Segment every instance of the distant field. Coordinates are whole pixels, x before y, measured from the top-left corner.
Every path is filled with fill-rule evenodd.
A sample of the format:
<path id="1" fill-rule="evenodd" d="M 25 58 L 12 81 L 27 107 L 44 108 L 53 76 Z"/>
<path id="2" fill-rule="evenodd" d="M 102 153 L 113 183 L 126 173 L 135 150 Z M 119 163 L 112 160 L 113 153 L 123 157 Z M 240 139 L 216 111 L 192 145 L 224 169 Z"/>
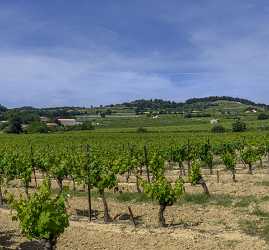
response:
<path id="1" fill-rule="evenodd" d="M 217 118 L 222 125 L 227 129 L 231 129 L 234 117 L 220 117 L 216 116 L 206 117 L 184 118 L 182 114 L 177 114 L 159 115 L 158 118 L 149 117 L 145 115 L 137 115 L 129 113 L 128 115 L 122 113 L 115 115 L 107 116 L 104 118 L 99 118 L 101 117 L 96 115 L 86 116 L 80 116 L 79 119 L 82 120 L 90 120 L 95 124 L 96 130 L 105 129 L 110 129 L 112 132 L 115 128 L 117 132 L 122 131 L 135 131 L 139 127 L 144 127 L 148 129 L 148 131 L 172 131 L 176 132 L 195 131 L 202 131 L 200 132 L 210 131 L 212 127 L 210 120 Z M 253 114 L 245 114 L 240 117 L 247 123 L 248 128 L 251 130 L 259 129 L 269 127 L 269 120 L 257 120 L 257 115 Z"/>
<path id="2" fill-rule="evenodd" d="M 150 145 L 161 148 L 170 147 L 170 145 L 181 144 L 185 143 L 189 140 L 194 143 L 204 142 L 208 139 L 210 139 L 212 143 L 219 143 L 228 142 L 245 139 L 247 141 L 254 143 L 262 141 L 269 138 L 269 131 L 258 131 L 252 130 L 241 133 L 235 133 L 229 132 L 221 134 L 214 134 L 208 131 L 201 131 L 199 126 L 193 127 L 191 131 L 186 125 L 185 131 L 175 126 L 167 126 L 165 127 L 149 127 L 147 133 L 137 133 L 135 128 L 117 128 L 97 129 L 93 131 L 81 131 L 63 132 L 44 134 L 24 134 L 20 135 L 0 134 L 0 139 L 2 144 L 13 144 L 19 146 L 19 147 L 28 145 L 31 143 L 34 145 L 55 145 L 59 144 L 70 145 L 76 145 L 88 143 L 90 145 L 96 145 L 109 150 L 114 147 L 119 147 L 122 145 L 132 144 L 145 145 Z"/>

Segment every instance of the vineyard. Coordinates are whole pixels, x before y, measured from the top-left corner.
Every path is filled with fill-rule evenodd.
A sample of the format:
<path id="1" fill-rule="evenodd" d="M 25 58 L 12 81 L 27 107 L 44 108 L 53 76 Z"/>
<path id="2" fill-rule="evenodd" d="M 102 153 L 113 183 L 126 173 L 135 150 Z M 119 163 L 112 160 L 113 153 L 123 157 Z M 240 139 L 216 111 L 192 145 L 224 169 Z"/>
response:
<path id="1" fill-rule="evenodd" d="M 266 249 L 269 242 L 269 198 L 268 194 L 269 178 L 269 135 L 263 132 L 226 133 L 219 135 L 207 133 L 186 133 L 156 132 L 141 134 L 136 133 L 100 132 L 95 131 L 46 135 L 1 135 L 0 154 L 0 219 L 5 227 L 0 227 L 0 247 L 12 247 L 28 243 L 29 249 L 37 248 L 54 249 L 58 243 L 60 249 L 81 249 L 126 248 L 133 249 L 140 245 L 147 249 L 157 248 L 162 249 L 178 249 L 180 245 L 184 249 Z M 20 227 L 22 233 L 17 242 L 11 242 L 6 235 Z M 115 237 L 122 237 L 121 241 L 108 243 Z M 24 237 L 38 241 L 28 242 Z M 77 235 L 70 241 L 72 233 Z M 10 208 L 12 212 L 13 222 L 10 214 Z"/>

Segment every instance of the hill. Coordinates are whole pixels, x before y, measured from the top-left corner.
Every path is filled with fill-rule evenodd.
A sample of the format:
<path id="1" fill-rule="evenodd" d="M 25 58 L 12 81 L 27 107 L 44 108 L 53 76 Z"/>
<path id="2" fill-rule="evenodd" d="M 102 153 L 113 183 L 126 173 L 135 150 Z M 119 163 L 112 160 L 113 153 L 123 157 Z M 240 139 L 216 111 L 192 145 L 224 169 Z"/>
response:
<path id="1" fill-rule="evenodd" d="M 142 99 L 126 102 L 119 104 L 113 104 L 104 106 L 92 107 L 88 108 L 84 107 L 62 107 L 40 108 L 36 108 L 28 106 L 18 108 L 8 109 L 1 105 L 0 108 L 0 119 L 5 120 L 15 114 L 19 114 L 24 118 L 32 120 L 36 117 L 45 116 L 49 117 L 53 120 L 54 118 L 61 117 L 96 116 L 112 116 L 125 117 L 137 115 L 153 113 L 154 114 L 183 114 L 192 117 L 203 117 L 229 115 L 240 115 L 254 110 L 259 111 L 269 111 L 269 105 L 265 104 L 256 103 L 250 100 L 241 98 L 225 96 L 209 96 L 211 97 L 197 98 L 193 98 L 189 99 L 184 102 L 180 102 L 158 99 L 152 99 L 148 100 Z"/>
<path id="2" fill-rule="evenodd" d="M 122 110 L 126 109 L 133 112 L 140 113 L 153 111 L 157 111 L 160 113 L 187 112 L 200 111 L 198 112 L 216 111 L 216 110 L 220 112 L 231 111 L 241 112 L 250 109 L 265 110 L 269 110 L 269 105 L 265 104 L 256 103 L 250 100 L 241 98 L 237 98 L 226 96 L 209 96 L 211 97 L 197 98 L 193 98 L 189 99 L 184 102 L 180 102 L 170 101 L 159 99 L 152 99 L 148 100 L 142 99 L 129 102 L 125 102 L 121 104 L 111 105 L 106 106 L 103 108 L 109 108 L 115 111 L 120 109 Z"/>

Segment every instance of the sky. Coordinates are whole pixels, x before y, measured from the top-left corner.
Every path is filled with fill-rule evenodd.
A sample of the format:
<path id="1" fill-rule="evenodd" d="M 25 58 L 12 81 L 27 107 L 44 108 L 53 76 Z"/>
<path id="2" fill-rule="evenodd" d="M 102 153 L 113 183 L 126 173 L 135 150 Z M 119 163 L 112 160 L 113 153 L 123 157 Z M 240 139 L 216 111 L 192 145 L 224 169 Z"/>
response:
<path id="1" fill-rule="evenodd" d="M 216 95 L 226 95 L 251 99 L 255 101 L 269 104 L 269 25 L 269 0 L 263 0 L 154 0 L 0 0 L 0 103 L 9 107 L 28 106 L 42 107 L 49 106 L 85 106 L 118 103 L 138 99 L 162 98 L 166 100 L 183 101 L 189 98 Z"/>

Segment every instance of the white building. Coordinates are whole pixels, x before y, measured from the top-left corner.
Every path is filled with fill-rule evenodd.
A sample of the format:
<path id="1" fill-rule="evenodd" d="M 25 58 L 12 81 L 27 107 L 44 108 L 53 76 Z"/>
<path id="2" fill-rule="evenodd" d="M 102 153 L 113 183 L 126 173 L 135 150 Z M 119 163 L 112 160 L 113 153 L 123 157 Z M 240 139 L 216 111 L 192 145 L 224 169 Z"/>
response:
<path id="1" fill-rule="evenodd" d="M 81 124 L 74 119 L 57 119 L 57 120 L 59 123 L 60 124 L 64 126 L 73 126 Z"/>
<path id="2" fill-rule="evenodd" d="M 47 117 L 41 116 L 40 119 L 41 122 L 47 123 L 51 120 Z"/>
<path id="3" fill-rule="evenodd" d="M 210 121 L 210 122 L 213 126 L 213 124 L 217 124 L 218 122 L 218 120 L 217 119 L 213 119 L 211 120 Z"/>

